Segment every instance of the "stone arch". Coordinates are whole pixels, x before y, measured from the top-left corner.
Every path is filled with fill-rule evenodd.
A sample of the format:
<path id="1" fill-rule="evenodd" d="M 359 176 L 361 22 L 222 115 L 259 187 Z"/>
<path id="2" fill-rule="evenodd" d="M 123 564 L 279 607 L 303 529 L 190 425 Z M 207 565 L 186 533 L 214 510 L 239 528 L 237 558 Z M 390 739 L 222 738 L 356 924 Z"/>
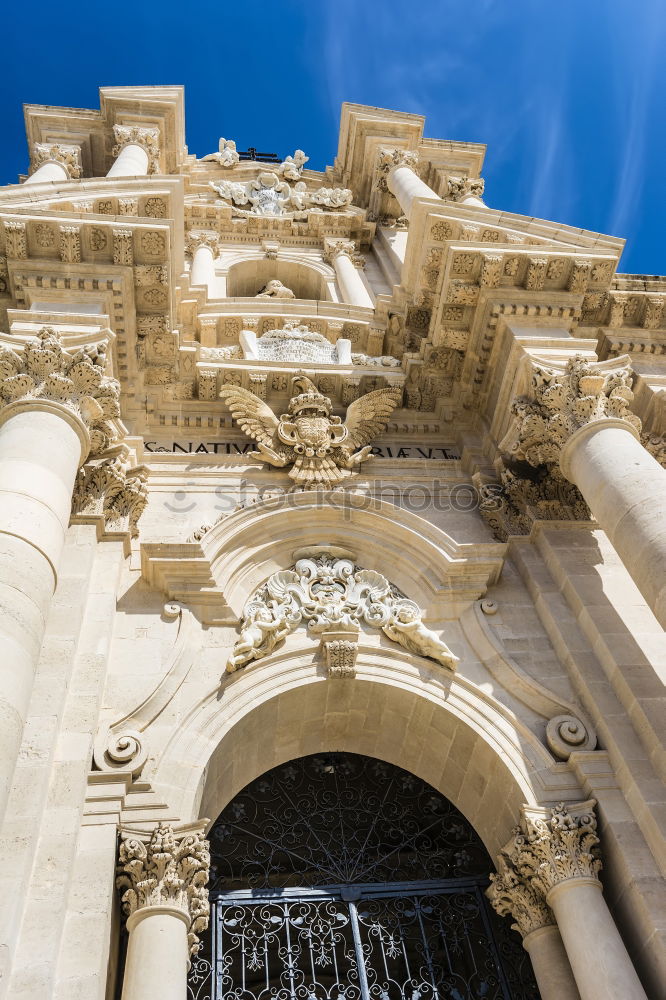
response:
<path id="1" fill-rule="evenodd" d="M 244 254 L 241 259 L 227 261 L 226 284 L 228 297 L 255 297 L 270 279 L 276 278 L 293 291 L 296 299 L 332 300 L 336 299 L 334 275 L 333 270 L 321 261 L 283 252 L 277 259 L 271 259 L 261 255 Z"/>
<path id="2" fill-rule="evenodd" d="M 260 775 L 285 761 L 317 752 L 338 750 L 370 755 L 410 771 L 442 793 L 468 818 L 493 856 L 507 840 L 523 805 L 580 798 L 580 790 L 572 775 L 555 762 L 530 728 L 480 687 L 404 651 L 360 645 L 355 679 L 329 680 L 310 648 L 285 649 L 226 679 L 221 688 L 210 693 L 182 719 L 151 776 L 155 788 L 187 822 L 202 815 L 214 820 L 235 794 Z"/>

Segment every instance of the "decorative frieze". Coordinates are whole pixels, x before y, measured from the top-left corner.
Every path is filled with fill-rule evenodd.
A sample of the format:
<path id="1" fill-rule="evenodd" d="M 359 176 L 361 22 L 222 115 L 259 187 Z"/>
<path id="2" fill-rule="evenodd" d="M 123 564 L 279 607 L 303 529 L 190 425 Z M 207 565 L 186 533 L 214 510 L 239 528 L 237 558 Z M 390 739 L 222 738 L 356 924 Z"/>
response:
<path id="1" fill-rule="evenodd" d="M 132 266 L 134 262 L 133 245 L 133 235 L 131 229 L 113 229 L 113 261 L 114 265 Z"/>
<path id="2" fill-rule="evenodd" d="M 515 400 L 512 406 L 514 426 L 501 443 L 501 448 L 514 458 L 524 460 L 535 466 L 557 462 L 563 447 L 574 432 L 589 423 L 607 418 L 623 421 L 633 432 L 640 432 L 641 422 L 628 408 L 633 396 L 631 388 L 633 374 L 628 356 L 609 362 L 591 362 L 579 355 L 568 361 L 564 373 L 551 370 L 534 363 L 532 371 L 531 397 L 521 397 Z"/>
<path id="3" fill-rule="evenodd" d="M 81 263 L 81 248 L 80 227 L 76 226 L 61 226 L 59 232 L 60 237 L 59 244 L 59 250 L 60 258 L 63 262 L 70 263 Z"/>
<path id="4" fill-rule="evenodd" d="M 115 124 L 113 128 L 115 143 L 112 152 L 116 158 L 127 145 L 136 145 L 142 147 L 148 156 L 148 173 L 155 173 L 159 171 L 160 137 L 159 128 Z"/>
<path id="5" fill-rule="evenodd" d="M 5 250 L 6 257 L 16 259 L 27 259 L 28 254 L 27 249 L 26 224 L 19 221 L 4 221 Z"/>
<path id="6" fill-rule="evenodd" d="M 202 832 L 188 829 L 177 831 L 169 824 L 159 824 L 147 840 L 135 831 L 123 830 L 119 853 L 116 882 L 117 888 L 122 892 L 121 899 L 123 915 L 127 920 L 140 910 L 150 907 L 170 907 L 182 911 L 188 919 L 188 944 L 190 956 L 195 954 L 199 946 L 198 935 L 207 929 L 210 911 L 207 888 L 210 866 L 209 846 Z"/>
<path id="7" fill-rule="evenodd" d="M 106 449 L 115 436 L 115 429 L 109 421 L 119 416 L 119 383 L 104 374 L 106 344 L 88 345 L 69 355 L 64 349 L 60 338 L 53 328 L 43 327 L 36 339 L 28 342 L 20 354 L 8 348 L 0 349 L 0 394 L 7 403 L 22 400 L 48 400 L 57 402 L 76 413 L 89 429 L 92 454 L 97 454 Z"/>
<path id="8" fill-rule="evenodd" d="M 33 143 L 31 174 L 48 162 L 58 163 L 64 167 L 70 179 L 78 179 L 81 175 L 81 151 L 80 146 L 62 143 Z"/>
<path id="9" fill-rule="evenodd" d="M 328 551 L 323 547 L 297 560 L 293 568 L 276 572 L 251 597 L 244 609 L 239 638 L 228 660 L 227 671 L 233 672 L 253 661 L 267 655 L 301 623 L 306 624 L 310 633 L 319 634 L 335 630 L 358 630 L 362 623 L 372 628 L 380 628 L 387 637 L 414 654 L 430 658 L 453 670 L 458 659 L 439 636 L 423 624 L 421 611 L 416 603 L 408 599 L 380 573 L 357 567 L 350 556 L 340 550 Z M 343 646 L 325 652 L 328 662 L 334 662 L 340 670 L 352 653 Z M 339 635 L 330 641 L 344 641 Z"/>

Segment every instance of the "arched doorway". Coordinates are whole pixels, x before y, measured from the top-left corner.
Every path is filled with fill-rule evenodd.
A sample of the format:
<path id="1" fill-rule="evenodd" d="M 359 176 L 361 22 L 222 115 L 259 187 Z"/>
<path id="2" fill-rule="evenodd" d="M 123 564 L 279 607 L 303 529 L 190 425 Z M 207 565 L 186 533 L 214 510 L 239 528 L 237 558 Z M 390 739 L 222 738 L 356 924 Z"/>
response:
<path id="1" fill-rule="evenodd" d="M 449 801 L 411 773 L 374 758 L 352 753 L 320 753 L 282 764 L 251 783 L 227 805 L 211 829 L 211 923 L 189 976 L 188 1000 L 501 1000 L 537 1000 L 539 994 L 519 937 L 491 909 L 484 895 L 492 862 L 482 842 L 468 821 Z"/>

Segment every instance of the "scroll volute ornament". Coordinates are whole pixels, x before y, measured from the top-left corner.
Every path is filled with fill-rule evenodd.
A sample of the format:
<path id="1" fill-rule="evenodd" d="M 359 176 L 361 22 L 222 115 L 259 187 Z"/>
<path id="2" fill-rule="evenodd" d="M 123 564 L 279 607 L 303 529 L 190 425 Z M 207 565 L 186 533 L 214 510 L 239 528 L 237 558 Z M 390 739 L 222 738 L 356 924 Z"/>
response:
<path id="1" fill-rule="evenodd" d="M 210 911 L 207 888 L 210 866 L 209 845 L 200 829 L 194 829 L 190 826 L 177 831 L 169 824 L 159 824 L 148 838 L 135 831 L 123 831 L 119 852 L 116 884 L 121 893 L 122 912 L 126 919 L 145 907 L 169 906 L 180 910 L 188 916 L 188 943 L 190 956 L 200 947 L 198 935 L 207 928 Z M 206 821 L 202 821 L 195 826 L 202 827 Z"/>
<path id="2" fill-rule="evenodd" d="M 66 351 L 58 334 L 51 327 L 43 327 L 36 339 L 27 343 L 21 354 L 7 347 L 0 350 L 0 395 L 7 404 L 25 400 L 47 400 L 59 403 L 77 414 L 86 426 L 90 435 L 90 450 L 94 455 L 104 450 L 115 437 L 115 429 L 110 421 L 119 415 L 119 382 L 105 375 L 107 342 L 82 347 L 71 354 Z"/>

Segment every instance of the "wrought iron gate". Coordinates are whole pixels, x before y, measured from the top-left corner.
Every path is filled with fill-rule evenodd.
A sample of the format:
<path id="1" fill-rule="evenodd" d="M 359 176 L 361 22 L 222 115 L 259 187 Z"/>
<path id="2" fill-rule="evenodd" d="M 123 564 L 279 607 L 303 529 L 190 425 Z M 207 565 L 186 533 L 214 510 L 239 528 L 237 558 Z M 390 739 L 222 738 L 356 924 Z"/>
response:
<path id="1" fill-rule="evenodd" d="M 538 1000 L 539 994 L 519 937 L 492 911 L 484 895 L 490 860 L 473 828 L 449 802 L 406 771 L 355 754 L 328 754 L 289 762 L 253 783 L 231 802 L 210 831 L 213 865 L 210 930 L 203 939 L 203 949 L 193 962 L 188 985 L 188 1000 Z"/>

